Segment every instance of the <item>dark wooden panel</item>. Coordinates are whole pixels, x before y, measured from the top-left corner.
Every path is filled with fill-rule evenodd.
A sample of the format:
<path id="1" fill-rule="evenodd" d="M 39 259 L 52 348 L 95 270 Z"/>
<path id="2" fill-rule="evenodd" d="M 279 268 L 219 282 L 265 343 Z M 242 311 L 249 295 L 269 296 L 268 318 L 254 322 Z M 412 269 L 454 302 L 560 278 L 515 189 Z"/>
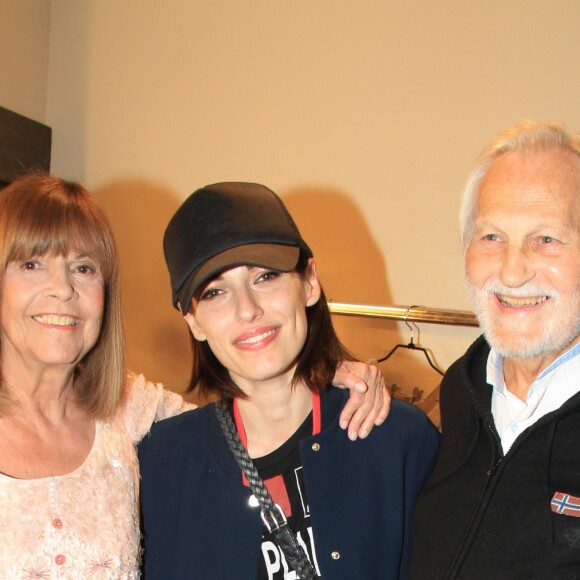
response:
<path id="1" fill-rule="evenodd" d="M 51 142 L 52 130 L 47 126 L 4 108 L 0 106 L 0 183 L 9 183 L 22 174 L 34 170 L 50 171 Z"/>

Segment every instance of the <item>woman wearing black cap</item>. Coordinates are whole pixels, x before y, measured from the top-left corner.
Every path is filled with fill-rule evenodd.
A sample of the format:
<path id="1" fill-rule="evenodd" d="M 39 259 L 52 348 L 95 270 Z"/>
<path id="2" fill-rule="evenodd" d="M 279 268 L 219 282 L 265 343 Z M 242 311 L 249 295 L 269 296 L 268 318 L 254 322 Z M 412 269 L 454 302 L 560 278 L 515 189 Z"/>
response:
<path id="1" fill-rule="evenodd" d="M 144 570 L 146 578 L 287 579 L 291 578 L 382 579 L 407 577 L 408 517 L 415 497 L 431 467 L 437 445 L 437 432 L 420 411 L 394 400 L 388 420 L 366 439 L 352 443 L 338 425 L 338 418 L 347 398 L 329 384 L 338 360 L 349 357 L 335 334 L 311 252 L 278 196 L 262 185 L 243 183 L 224 183 L 202 188 L 187 199 L 169 223 L 163 244 L 172 282 L 174 305 L 180 309 L 191 331 L 194 356 L 192 384 L 220 399 L 216 404 L 155 426 L 140 448 L 144 545 Z"/>

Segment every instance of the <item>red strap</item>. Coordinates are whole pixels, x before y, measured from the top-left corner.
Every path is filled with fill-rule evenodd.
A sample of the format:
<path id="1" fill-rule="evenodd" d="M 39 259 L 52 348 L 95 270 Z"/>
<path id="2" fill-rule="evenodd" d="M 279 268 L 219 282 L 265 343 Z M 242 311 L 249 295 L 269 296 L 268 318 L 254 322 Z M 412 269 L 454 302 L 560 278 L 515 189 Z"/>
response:
<path id="1" fill-rule="evenodd" d="M 311 391 L 312 399 L 312 419 L 313 425 L 312 434 L 317 435 L 321 430 L 321 411 L 320 396 L 319 392 Z M 235 424 L 242 444 L 247 451 L 247 438 L 244 426 L 236 399 L 233 400 L 233 411 Z M 244 473 L 242 471 L 242 478 L 245 486 L 249 487 L 249 483 Z"/>
<path id="2" fill-rule="evenodd" d="M 321 430 L 321 414 L 320 393 L 317 391 L 312 391 L 312 402 L 313 424 L 313 430 L 312 434 L 317 435 Z"/>

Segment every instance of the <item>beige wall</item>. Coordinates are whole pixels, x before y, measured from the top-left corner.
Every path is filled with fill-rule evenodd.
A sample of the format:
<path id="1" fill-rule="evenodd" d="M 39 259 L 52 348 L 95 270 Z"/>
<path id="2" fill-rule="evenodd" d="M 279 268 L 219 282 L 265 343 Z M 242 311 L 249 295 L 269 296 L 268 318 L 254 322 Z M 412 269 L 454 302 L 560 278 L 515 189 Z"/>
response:
<path id="1" fill-rule="evenodd" d="M 50 20 L 50 0 L 0 0 L 0 105 L 40 122 L 46 122 Z"/>
<path id="2" fill-rule="evenodd" d="M 315 251 L 328 297 L 341 302 L 412 305 L 468 310 L 456 224 L 460 190 L 474 156 L 499 128 L 525 117 L 564 120 L 571 128 L 580 129 L 578 62 L 580 58 L 580 3 L 576 0 L 445 1 L 325 0 L 287 2 L 267 0 L 168 0 L 161 2 L 129 0 L 52 0 L 48 120 L 54 131 L 53 170 L 83 181 L 100 197 L 115 227 L 121 251 L 131 356 L 134 367 L 180 391 L 187 379 L 189 360 L 185 329 L 170 306 L 168 284 L 160 248 L 164 225 L 181 200 L 198 186 L 221 180 L 252 180 L 268 184 L 283 196 Z M 335 317 L 343 341 L 361 358 L 378 358 L 399 341 L 408 342 L 409 330 L 398 323 Z M 446 368 L 477 335 L 477 330 L 422 324 L 421 341 Z M 398 356 L 383 367 L 388 379 L 409 392 L 416 386 L 431 392 L 439 380 L 418 355 Z"/>

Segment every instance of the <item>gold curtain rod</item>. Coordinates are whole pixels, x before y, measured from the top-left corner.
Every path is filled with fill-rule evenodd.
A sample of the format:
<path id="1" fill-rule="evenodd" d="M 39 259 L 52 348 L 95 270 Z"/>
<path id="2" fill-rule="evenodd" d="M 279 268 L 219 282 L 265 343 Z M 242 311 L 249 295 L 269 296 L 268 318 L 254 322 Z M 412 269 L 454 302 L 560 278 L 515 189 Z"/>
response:
<path id="1" fill-rule="evenodd" d="M 422 306 L 402 307 L 364 305 L 341 303 L 329 301 L 328 305 L 332 314 L 339 314 L 368 317 L 417 322 L 462 326 L 470 326 L 477 327 L 478 323 L 476 317 L 472 312 L 466 311 L 426 308 Z"/>

